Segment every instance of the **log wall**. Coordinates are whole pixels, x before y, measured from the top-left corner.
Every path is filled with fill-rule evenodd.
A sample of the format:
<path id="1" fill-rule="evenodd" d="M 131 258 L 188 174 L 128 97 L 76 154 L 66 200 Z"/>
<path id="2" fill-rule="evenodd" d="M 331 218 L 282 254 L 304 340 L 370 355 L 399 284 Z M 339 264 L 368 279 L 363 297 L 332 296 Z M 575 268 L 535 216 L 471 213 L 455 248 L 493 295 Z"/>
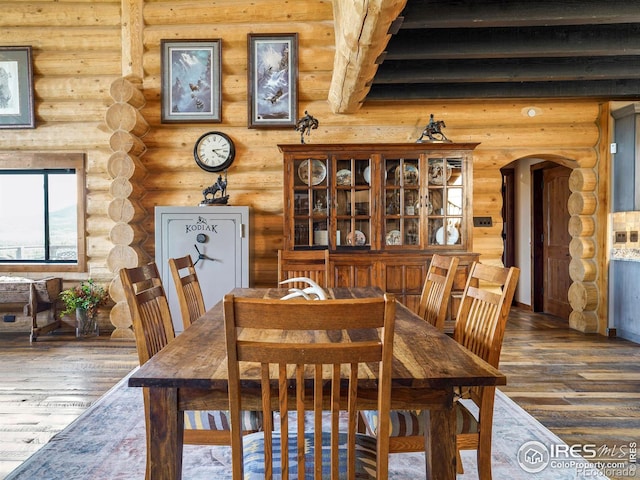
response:
<path id="1" fill-rule="evenodd" d="M 606 327 L 606 248 L 607 176 L 609 157 L 608 106 L 595 101 L 526 101 L 484 100 L 457 102 L 367 102 L 353 115 L 332 114 L 327 101 L 334 64 L 335 40 L 331 0 L 313 0 L 283 3 L 279 0 L 190 0 L 47 0 L 23 2 L 0 0 L 0 45 L 33 45 L 37 128 L 33 130 L 4 130 L 0 138 L 0 151 L 81 151 L 87 154 L 87 231 L 88 271 L 82 275 L 62 274 L 68 284 L 89 277 L 111 283 L 123 263 L 142 262 L 154 257 L 153 212 L 157 205 L 198 205 L 204 188 L 214 182 L 217 175 L 199 169 L 193 159 L 193 144 L 204 131 L 219 130 L 231 135 L 236 145 L 236 159 L 228 173 L 230 205 L 250 205 L 254 228 L 250 249 L 253 285 L 266 287 L 276 283 L 277 250 L 282 247 L 282 160 L 276 144 L 299 142 L 299 134 L 292 129 L 247 129 L 247 33 L 299 33 L 299 117 L 307 110 L 321 122 L 308 141 L 313 143 L 386 142 L 415 142 L 432 113 L 447 124 L 446 135 L 456 142 L 481 142 L 474 155 L 474 216 L 492 216 L 492 228 L 474 229 L 473 250 L 480 253 L 482 262 L 500 264 L 502 252 L 501 183 L 500 168 L 517 159 L 533 157 L 556 161 L 575 169 L 571 177 L 570 226 L 578 251 L 571 268 L 574 295 L 572 325 L 582 330 L 603 332 Z M 160 45 L 161 39 L 222 39 L 222 122 L 214 124 L 161 124 L 160 119 L 161 72 Z M 111 95 L 114 82 L 124 85 L 116 96 Z M 112 315 L 122 315 L 123 306 L 117 303 Z M 111 288 L 117 302 L 118 285 Z"/>

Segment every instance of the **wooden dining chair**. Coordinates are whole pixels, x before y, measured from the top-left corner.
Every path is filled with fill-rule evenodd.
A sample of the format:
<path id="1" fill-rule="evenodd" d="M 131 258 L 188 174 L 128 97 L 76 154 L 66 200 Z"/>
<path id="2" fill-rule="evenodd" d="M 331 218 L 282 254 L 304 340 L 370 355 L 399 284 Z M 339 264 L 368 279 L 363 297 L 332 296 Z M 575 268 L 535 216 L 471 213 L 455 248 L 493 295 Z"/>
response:
<path id="1" fill-rule="evenodd" d="M 224 315 L 228 362 L 229 395 L 231 411 L 232 453 L 233 480 L 288 478 L 310 478 L 383 479 L 388 478 L 388 416 L 390 401 L 392 353 L 395 316 L 395 296 L 387 294 L 383 297 L 324 301 L 291 300 L 285 303 L 279 300 L 235 297 L 230 294 L 224 297 Z M 380 432 L 386 432 L 377 438 L 357 433 L 357 382 L 378 377 L 377 407 L 386 420 L 379 423 Z M 241 437 L 239 416 L 245 399 L 241 386 L 248 388 L 247 372 L 261 372 L 259 382 L 262 393 L 262 407 L 265 421 L 263 431 Z M 331 341 L 331 331 L 354 332 L 346 342 Z M 280 412 L 279 430 L 275 428 L 268 413 L 274 408 Z M 301 339 L 302 331 L 315 331 L 317 341 Z M 378 363 L 378 367 L 371 371 L 371 363 Z M 323 423 L 323 412 L 330 416 Z M 290 413 L 293 426 L 289 428 Z"/>
<path id="2" fill-rule="evenodd" d="M 504 335 L 520 272 L 517 267 L 504 268 L 476 263 L 472 265 L 460 306 L 453 339 L 494 367 L 498 368 Z M 465 417 L 474 418 L 464 399 L 470 399 L 478 408 L 477 424 L 464 424 L 457 436 L 457 450 L 476 450 L 479 480 L 488 480 L 492 479 L 491 454 L 493 412 L 495 393 L 495 386 L 490 387 L 474 387 L 461 394 L 462 399 L 456 402 Z M 458 457 L 458 472 L 463 473 L 462 462 Z"/>
<path id="3" fill-rule="evenodd" d="M 156 264 L 153 262 L 143 266 L 121 269 L 119 273 L 132 319 L 140 365 L 145 363 L 176 337 L 168 303 L 160 275 Z M 229 416 L 228 411 L 186 411 L 184 415 L 185 426 L 184 444 L 230 445 Z M 262 420 L 260 412 L 243 412 L 243 427 L 246 432 L 260 430 Z M 148 419 L 148 391 L 144 388 L 145 413 Z"/>
<path id="4" fill-rule="evenodd" d="M 459 308 L 454 334 L 454 339 L 483 360 L 497 368 L 508 318 L 520 271 L 517 267 L 504 268 L 474 262 L 471 267 Z M 479 480 L 491 480 L 491 445 L 493 410 L 495 387 L 475 387 L 461 392 L 456 407 L 457 428 L 456 439 L 458 454 L 457 473 L 463 473 L 460 450 L 477 450 L 477 460 Z M 391 431 L 390 448 L 391 453 L 421 451 L 425 450 L 424 435 L 426 424 L 422 411 L 395 411 L 391 413 L 390 427 Z M 381 417 L 376 411 L 366 411 L 361 413 L 368 431 L 373 434 L 378 434 L 377 425 Z M 477 415 L 472 412 L 469 402 L 473 402 L 477 408 Z"/>
<path id="5" fill-rule="evenodd" d="M 177 258 L 169 258 L 168 262 L 171 274 L 176 291 L 181 313 L 182 320 L 184 329 L 190 326 L 190 324 L 201 316 L 206 312 L 202 291 L 192 259 L 190 255 Z"/>
<path id="6" fill-rule="evenodd" d="M 447 314 L 451 292 L 456 271 L 459 262 L 459 258 L 455 256 L 447 256 L 434 254 L 430 263 L 422 290 L 417 314 L 440 331 L 443 331 Z"/>
<path id="7" fill-rule="evenodd" d="M 278 282 L 297 277 L 304 277 L 309 278 L 323 288 L 329 287 L 329 254 L 327 249 L 321 250 L 304 250 L 300 251 L 278 250 Z M 295 282 L 285 286 L 289 288 L 298 288 L 302 289 L 309 286 L 302 282 Z"/>

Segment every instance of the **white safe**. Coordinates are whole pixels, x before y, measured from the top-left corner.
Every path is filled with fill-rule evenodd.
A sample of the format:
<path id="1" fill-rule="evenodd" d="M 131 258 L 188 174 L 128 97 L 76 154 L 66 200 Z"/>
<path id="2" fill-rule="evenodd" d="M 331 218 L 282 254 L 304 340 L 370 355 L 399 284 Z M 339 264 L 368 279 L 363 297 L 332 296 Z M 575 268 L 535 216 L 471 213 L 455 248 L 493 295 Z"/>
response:
<path id="1" fill-rule="evenodd" d="M 221 206 L 177 207 L 155 207 L 155 260 L 161 275 L 163 284 L 168 300 L 176 333 L 184 331 L 176 291 L 168 264 L 168 259 L 180 257 L 190 254 L 195 266 L 204 298 L 206 308 L 210 309 L 227 293 L 235 287 L 249 287 L 249 206 Z"/>

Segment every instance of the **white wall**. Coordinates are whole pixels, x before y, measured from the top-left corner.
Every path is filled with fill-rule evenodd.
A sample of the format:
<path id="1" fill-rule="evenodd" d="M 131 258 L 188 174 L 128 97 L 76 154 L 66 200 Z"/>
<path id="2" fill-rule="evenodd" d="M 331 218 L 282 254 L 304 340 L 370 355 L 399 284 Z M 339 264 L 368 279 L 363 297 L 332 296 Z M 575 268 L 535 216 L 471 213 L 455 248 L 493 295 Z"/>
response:
<path id="1" fill-rule="evenodd" d="M 531 287 L 532 269 L 531 260 L 532 255 L 531 248 L 531 214 L 532 210 L 531 201 L 531 173 L 530 169 L 531 165 L 541 162 L 543 160 L 535 159 L 522 159 L 517 162 L 515 166 L 515 261 L 515 265 L 521 269 L 518 285 L 515 295 L 515 301 L 523 305 L 531 306 L 532 302 L 531 293 Z"/>

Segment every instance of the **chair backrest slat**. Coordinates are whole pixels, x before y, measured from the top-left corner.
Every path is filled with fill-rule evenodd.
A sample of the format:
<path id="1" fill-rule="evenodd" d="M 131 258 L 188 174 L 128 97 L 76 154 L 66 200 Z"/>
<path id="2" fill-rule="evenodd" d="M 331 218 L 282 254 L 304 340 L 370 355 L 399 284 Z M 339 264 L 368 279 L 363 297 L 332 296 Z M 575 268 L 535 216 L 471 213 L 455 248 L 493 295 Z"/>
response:
<path id="1" fill-rule="evenodd" d="M 329 257 L 328 250 L 310 250 L 298 251 L 278 250 L 278 282 L 289 279 L 299 277 L 304 277 L 309 278 L 323 288 L 329 287 Z M 286 288 L 306 288 L 308 285 L 301 282 L 287 283 Z"/>
<path id="2" fill-rule="evenodd" d="M 122 268 L 119 273 L 131 315 L 136 341 L 136 345 L 140 364 L 142 365 L 171 341 L 175 336 L 168 302 L 156 264 L 152 262 L 143 266 L 132 268 Z"/>
<path id="3" fill-rule="evenodd" d="M 184 328 L 186 329 L 192 322 L 196 320 L 205 313 L 205 307 L 203 295 L 197 274 L 192 260 L 190 254 L 183 257 L 171 258 L 168 261 L 179 304 Z"/>
<path id="4" fill-rule="evenodd" d="M 459 261 L 459 257 L 434 254 L 431 260 L 424 283 L 417 314 L 426 321 L 442 331 L 446 320 L 448 306 L 454 279 Z"/>
<path id="5" fill-rule="evenodd" d="M 475 262 L 471 267 L 459 309 L 454 334 L 455 340 L 493 366 L 497 368 L 503 341 L 506 324 L 517 284 L 520 270 L 516 267 L 506 268 L 482 264 Z"/>
<path id="6" fill-rule="evenodd" d="M 378 435 L 378 478 L 386 478 L 388 469 L 389 435 L 390 377 L 395 316 L 395 299 L 391 294 L 378 298 L 312 301 L 300 300 L 285 301 L 269 299 L 243 298 L 227 295 L 224 299 L 224 313 L 228 358 L 229 395 L 231 416 L 233 476 L 236 480 L 242 478 L 242 433 L 233 425 L 239 425 L 242 404 L 240 377 L 255 370 L 255 363 L 260 364 L 264 428 L 265 472 L 267 480 L 273 471 L 273 426 L 270 413 L 276 403 L 280 414 L 280 455 L 282 478 L 288 478 L 289 436 L 295 431 L 298 469 L 303 469 L 310 459 L 304 457 L 306 431 L 314 430 L 314 447 L 313 468 L 307 465 L 307 472 L 313 471 L 317 479 L 321 479 L 323 434 L 323 415 L 329 415 L 332 478 L 337 478 L 340 468 L 338 450 L 340 433 L 347 433 L 347 478 L 355 479 L 357 407 L 358 379 L 375 377 L 368 364 L 378 364 L 379 386 L 378 408 L 381 412 L 381 431 L 386 433 Z M 290 431 L 289 412 L 295 413 L 297 421 Z M 356 335 L 349 335 L 348 329 L 363 330 Z M 311 417 L 312 426 L 305 423 L 309 409 Z M 346 427 L 341 420 L 341 412 L 346 411 Z M 347 316 L 349 327 L 343 326 Z"/>

